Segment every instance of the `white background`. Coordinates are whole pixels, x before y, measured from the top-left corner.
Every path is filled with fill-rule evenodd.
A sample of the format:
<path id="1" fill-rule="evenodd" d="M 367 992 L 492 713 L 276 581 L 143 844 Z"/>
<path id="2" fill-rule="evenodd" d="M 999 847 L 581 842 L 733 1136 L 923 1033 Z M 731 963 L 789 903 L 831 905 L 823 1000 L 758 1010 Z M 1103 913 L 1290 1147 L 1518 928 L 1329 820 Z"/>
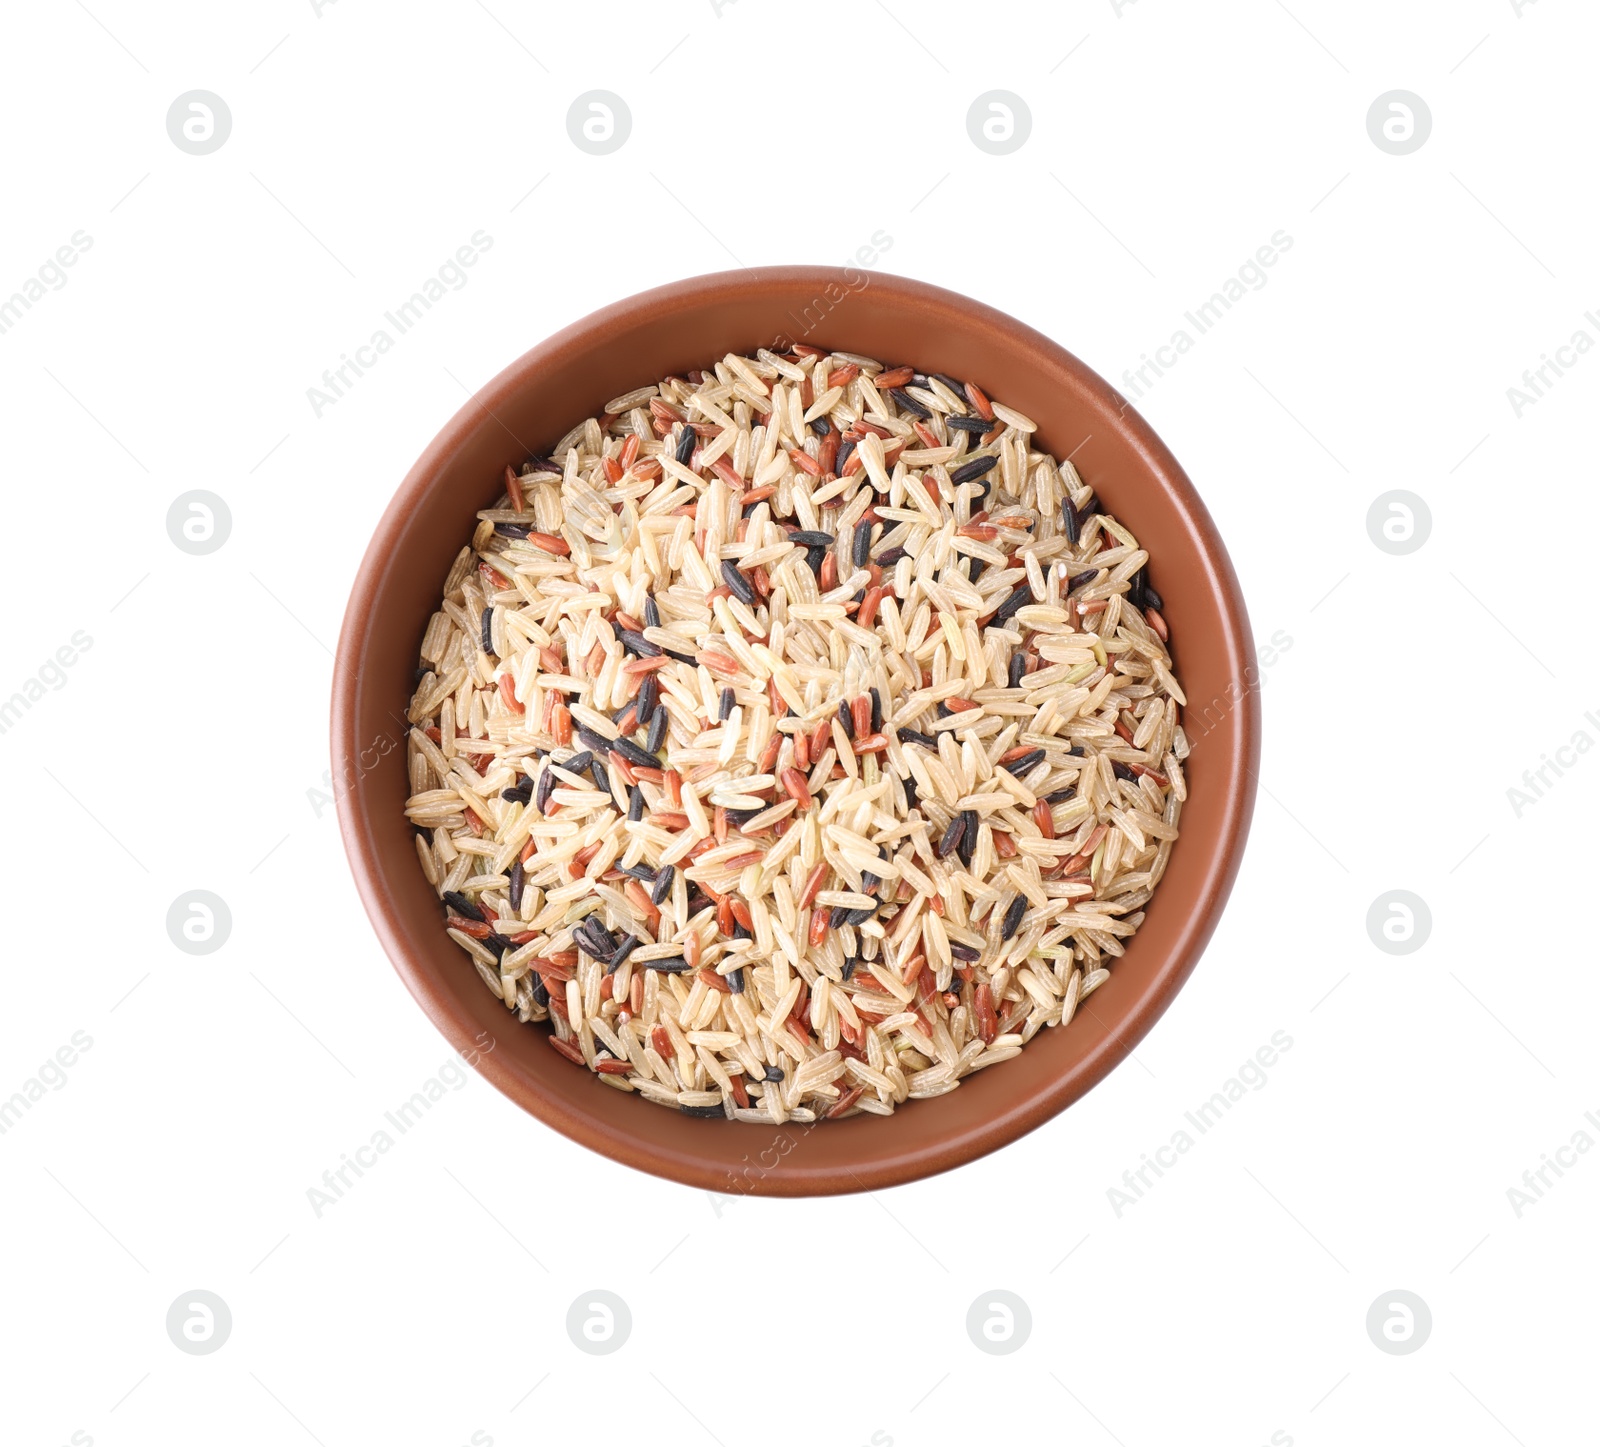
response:
<path id="1" fill-rule="evenodd" d="M 1087 0 L 1045 5 L 691 3 L 537 6 L 523 0 L 233 5 L 56 0 L 6 14 L 3 296 L 83 229 L 93 246 L 0 340 L 7 504 L 0 698 L 20 689 L 78 629 L 93 643 L 1 738 L 12 942 L 0 1039 L 0 1099 L 82 1030 L 94 1043 L 0 1140 L 4 1259 L 0 1435 L 9 1443 L 461 1444 L 625 1440 L 697 1444 L 955 1444 L 995 1431 L 1093 1445 L 1591 1441 L 1600 1153 L 1584 1154 L 1518 1215 L 1506 1192 L 1580 1130 L 1600 1142 L 1593 932 L 1572 905 L 1590 895 L 1598 758 L 1579 761 L 1518 816 L 1506 791 L 1600 713 L 1590 633 L 1597 356 L 1586 356 L 1519 417 L 1506 392 L 1596 308 L 1593 67 L 1600 17 L 1576 0 L 1434 2 Z M 1193 475 L 1234 555 L 1259 637 L 1293 639 L 1264 675 L 1265 747 L 1255 828 L 1229 911 L 1193 980 L 1137 1053 L 1084 1101 L 1016 1146 L 941 1178 L 866 1198 L 728 1203 L 634 1173 L 567 1143 L 471 1076 L 319 1219 L 306 1193 L 449 1058 L 377 949 L 353 890 L 323 788 L 331 653 L 353 569 L 400 476 L 465 396 L 538 339 L 598 306 L 662 281 L 742 264 L 843 261 L 878 229 L 893 237 L 879 267 L 964 291 L 1045 330 L 1116 382 L 1279 229 L 1293 248 L 1138 404 Z M 305 392 L 480 228 L 494 245 L 448 297 L 319 419 Z M 1107 1193 L 1278 1030 L 1294 1040 L 1265 1081 L 1120 1216 Z M 566 1334 L 568 1304 L 596 1287 L 628 1302 L 633 1332 L 616 1356 L 583 1355 Z M 180 1353 L 164 1328 L 173 1299 L 203 1287 L 232 1308 L 232 1336 L 211 1356 Z M 633 114 L 627 144 L 594 158 L 568 139 L 567 106 L 594 87 L 621 94 Z M 1033 115 L 1027 144 L 994 158 L 968 140 L 967 106 L 993 88 L 1021 95 Z M 1010 1356 L 984 1355 L 966 1335 L 968 1306 L 995 1288 L 1028 1302 L 1032 1336 Z M 1433 133 L 1413 155 L 1386 155 L 1365 127 L 1372 100 L 1399 87 L 1427 100 Z M 228 902 L 232 934 L 213 955 L 180 953 L 164 926 L 170 903 L 197 888 Z M 1427 1301 L 1433 1332 L 1414 1355 L 1386 1355 L 1367 1336 L 1368 1305 L 1398 1288 Z M 168 540 L 168 505 L 197 487 L 227 500 L 229 541 L 201 558 Z M 232 135 L 204 157 L 168 139 L 167 107 L 196 87 L 227 100 Z M 1368 906 L 1394 888 L 1428 902 L 1432 937 L 1402 957 L 1368 938 Z M 1426 545 L 1393 557 L 1368 538 L 1368 506 L 1396 487 L 1427 501 Z"/>

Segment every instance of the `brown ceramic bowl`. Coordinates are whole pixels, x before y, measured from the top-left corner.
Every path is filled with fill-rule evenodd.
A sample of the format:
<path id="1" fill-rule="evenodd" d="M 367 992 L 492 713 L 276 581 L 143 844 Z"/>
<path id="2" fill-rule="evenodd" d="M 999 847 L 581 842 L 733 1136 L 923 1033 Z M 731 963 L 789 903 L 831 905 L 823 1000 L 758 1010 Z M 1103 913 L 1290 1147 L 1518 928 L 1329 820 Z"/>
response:
<path id="1" fill-rule="evenodd" d="M 527 352 L 464 404 L 411 469 L 379 525 L 356 578 L 340 637 L 332 699 L 332 742 L 341 829 L 356 882 L 376 932 L 408 989 L 454 1047 L 469 1053 L 484 1031 L 496 1042 L 476 1066 L 503 1093 L 555 1129 L 613 1159 L 693 1186 L 731 1194 L 807 1195 L 856 1191 L 907 1182 L 977 1159 L 1042 1124 L 1097 1084 L 1145 1035 L 1190 974 L 1217 922 L 1240 862 L 1253 805 L 1260 711 L 1251 634 L 1236 575 L 1201 499 L 1165 445 L 1110 386 L 1057 344 L 1006 315 L 949 291 L 893 276 L 827 268 L 787 267 L 696 277 L 620 301 L 574 324 Z M 545 1027 L 518 1025 L 443 931 L 438 903 L 421 875 L 403 805 L 407 792 L 404 719 L 419 643 L 450 562 L 472 529 L 474 512 L 499 498 L 506 464 L 548 447 L 574 422 L 628 389 L 725 355 L 800 339 L 967 378 L 1037 420 L 1041 447 L 1067 457 L 1151 553 L 1150 575 L 1163 596 L 1194 743 L 1180 840 L 1141 929 L 1105 984 L 1066 1029 L 1044 1030 L 1017 1059 L 968 1079 L 951 1095 L 906 1105 L 888 1119 L 871 1116 L 780 1129 L 684 1117 L 607 1087 L 548 1048 Z"/>

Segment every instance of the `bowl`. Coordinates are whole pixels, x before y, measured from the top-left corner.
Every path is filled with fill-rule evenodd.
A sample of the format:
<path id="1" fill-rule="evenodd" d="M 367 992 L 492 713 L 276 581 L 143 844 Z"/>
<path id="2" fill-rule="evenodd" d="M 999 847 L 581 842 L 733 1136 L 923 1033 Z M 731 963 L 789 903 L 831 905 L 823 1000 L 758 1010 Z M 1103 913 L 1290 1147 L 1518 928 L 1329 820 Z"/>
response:
<path id="1" fill-rule="evenodd" d="M 719 1194 L 792 1196 L 862 1191 L 908 1182 L 975 1160 L 1045 1123 L 1103 1079 L 1141 1040 L 1187 980 L 1217 923 L 1241 860 L 1254 799 L 1260 720 L 1252 637 L 1235 571 L 1197 491 L 1151 428 L 1112 387 L 1056 343 L 1005 314 L 952 292 L 904 278 L 846 268 L 782 267 L 707 275 L 656 288 L 599 310 L 531 349 L 470 398 L 424 451 L 384 513 L 354 581 L 338 647 L 332 696 L 332 746 L 341 832 L 359 893 L 383 947 L 410 992 L 448 1040 L 505 1095 L 560 1133 L 624 1164 Z M 451 562 L 472 529 L 475 513 L 501 496 L 505 467 L 549 447 L 575 422 L 632 388 L 737 351 L 787 347 L 797 340 L 967 378 L 1037 421 L 1040 447 L 1073 463 L 1149 552 L 1189 704 L 1183 716 L 1193 742 L 1181 836 L 1142 926 L 1102 987 L 1066 1028 L 1043 1030 L 1017 1058 L 968 1078 L 950 1095 L 904 1104 L 893 1114 L 779 1128 L 685 1117 L 610 1088 L 548 1047 L 545 1026 L 518 1024 L 443 931 L 438 902 L 421 873 L 407 820 L 406 715 L 420 640 Z"/>

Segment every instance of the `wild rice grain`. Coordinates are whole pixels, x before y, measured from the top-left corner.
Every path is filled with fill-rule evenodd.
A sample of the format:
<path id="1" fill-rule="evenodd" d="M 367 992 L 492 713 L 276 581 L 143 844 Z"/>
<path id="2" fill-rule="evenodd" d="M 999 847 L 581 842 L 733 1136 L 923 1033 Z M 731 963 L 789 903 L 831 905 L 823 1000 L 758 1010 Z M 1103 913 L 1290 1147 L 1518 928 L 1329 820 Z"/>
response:
<path id="1" fill-rule="evenodd" d="M 1008 941 L 1015 935 L 1022 921 L 1027 905 L 1027 898 L 1019 893 L 1011 902 L 1002 921 L 1001 940 Z"/>
<path id="2" fill-rule="evenodd" d="M 732 593 L 747 605 L 754 605 L 757 601 L 757 594 L 749 580 L 732 561 L 723 561 L 720 569 L 721 575 Z"/>
<path id="3" fill-rule="evenodd" d="M 983 476 L 997 465 L 999 461 L 998 457 L 991 455 L 978 458 L 955 469 L 950 474 L 951 482 L 957 485 L 975 480 Z"/>

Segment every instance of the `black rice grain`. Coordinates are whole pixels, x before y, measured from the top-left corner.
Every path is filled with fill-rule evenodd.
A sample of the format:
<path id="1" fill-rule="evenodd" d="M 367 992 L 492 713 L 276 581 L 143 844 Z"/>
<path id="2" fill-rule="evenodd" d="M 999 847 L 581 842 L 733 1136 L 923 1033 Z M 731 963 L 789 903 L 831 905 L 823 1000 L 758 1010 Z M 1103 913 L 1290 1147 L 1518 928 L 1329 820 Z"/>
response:
<path id="1" fill-rule="evenodd" d="M 619 738 L 610 746 L 630 764 L 648 768 L 658 768 L 662 765 L 654 749 L 642 748 L 628 738 Z M 658 705 L 656 713 L 652 718 L 650 726 L 650 737 L 654 738 L 659 730 L 663 735 L 665 730 L 665 714 L 664 705 Z M 659 741 L 655 747 L 657 751 L 660 746 Z M 657 719 L 662 720 L 658 726 Z"/>
<path id="2" fill-rule="evenodd" d="M 932 414 L 930 410 L 919 401 L 909 396 L 905 391 L 896 388 L 889 390 L 889 395 L 900 408 L 924 420 L 931 418 Z"/>
<path id="3" fill-rule="evenodd" d="M 962 810 L 959 818 L 963 824 L 963 833 L 957 845 L 957 852 L 964 866 L 970 869 L 976 845 L 979 827 L 979 820 L 975 810 Z"/>
<path id="4" fill-rule="evenodd" d="M 638 657 L 650 658 L 661 656 L 663 651 L 660 646 L 644 638 L 643 634 L 632 630 L 618 628 L 617 633 L 626 651 Z"/>
<path id="5" fill-rule="evenodd" d="M 576 732 L 579 738 L 587 750 L 602 756 L 608 753 L 612 746 L 611 741 L 592 729 L 584 725 L 577 725 Z"/>
<path id="6" fill-rule="evenodd" d="M 1010 620 L 1020 608 L 1033 600 L 1031 590 L 1027 585 L 1018 587 L 1002 602 L 992 618 L 990 626 L 1001 626 Z"/>
<path id="7" fill-rule="evenodd" d="M 748 606 L 754 606 L 757 600 L 757 596 L 754 587 L 747 576 L 740 571 L 733 560 L 724 560 L 721 564 L 721 575 L 733 595 Z"/>
<path id="8" fill-rule="evenodd" d="M 954 469 L 950 474 L 950 479 L 953 484 L 958 485 L 978 479 L 997 465 L 999 459 L 994 454 L 977 458 Z"/>

